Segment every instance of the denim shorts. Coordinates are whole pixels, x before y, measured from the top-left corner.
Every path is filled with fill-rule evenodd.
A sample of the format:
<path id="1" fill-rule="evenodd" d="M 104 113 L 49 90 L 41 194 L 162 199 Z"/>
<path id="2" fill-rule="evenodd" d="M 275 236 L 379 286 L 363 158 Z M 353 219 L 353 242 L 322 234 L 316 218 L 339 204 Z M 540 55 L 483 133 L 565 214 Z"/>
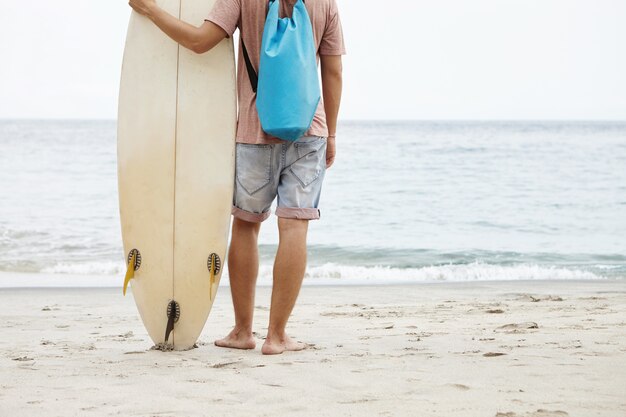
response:
<path id="1" fill-rule="evenodd" d="M 323 180 L 326 168 L 326 138 L 317 136 L 304 136 L 295 141 L 276 144 L 254 144 L 236 143 L 236 172 L 232 214 L 236 217 L 249 222 L 261 222 L 269 217 L 271 204 L 277 198 L 276 216 L 284 218 L 311 220 L 320 219 L 320 212 L 318 208 Z"/>

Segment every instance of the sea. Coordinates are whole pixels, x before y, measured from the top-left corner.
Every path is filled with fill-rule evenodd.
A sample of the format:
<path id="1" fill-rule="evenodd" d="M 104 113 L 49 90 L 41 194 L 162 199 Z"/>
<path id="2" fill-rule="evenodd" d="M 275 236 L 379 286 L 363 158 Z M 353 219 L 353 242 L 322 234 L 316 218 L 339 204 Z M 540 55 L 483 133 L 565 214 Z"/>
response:
<path id="1" fill-rule="evenodd" d="M 626 122 L 586 121 L 344 121 L 338 128 L 336 163 L 326 172 L 320 204 L 321 220 L 310 222 L 308 265 L 304 285 L 393 284 L 432 282 L 514 280 L 626 280 Z M 0 120 L 0 282 L 36 276 L 44 283 L 80 283 L 86 285 L 121 285 L 125 268 L 118 207 L 115 120 Z M 261 227 L 259 285 L 271 285 L 272 264 L 278 241 L 276 217 L 272 215 Z"/>

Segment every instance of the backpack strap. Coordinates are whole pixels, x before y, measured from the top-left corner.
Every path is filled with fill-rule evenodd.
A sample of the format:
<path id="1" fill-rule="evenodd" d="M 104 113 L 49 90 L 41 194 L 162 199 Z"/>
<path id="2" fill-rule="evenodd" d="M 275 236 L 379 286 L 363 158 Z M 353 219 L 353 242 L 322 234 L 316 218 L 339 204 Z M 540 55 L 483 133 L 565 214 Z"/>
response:
<path id="1" fill-rule="evenodd" d="M 255 94 L 257 92 L 258 82 L 258 75 L 251 62 L 248 54 L 247 49 L 243 40 L 243 36 L 240 29 L 241 45 L 247 71 L 252 89 Z"/>
<path id="2" fill-rule="evenodd" d="M 258 85 L 258 75 L 252 64 L 246 47 L 243 38 L 243 10 L 242 12 L 240 30 L 240 37 L 242 50 L 245 63 L 251 86 L 254 93 L 258 92 L 257 91 Z M 269 4 L 275 0 L 269 0 L 268 5 L 266 11 L 266 16 L 269 10 Z"/>
<path id="3" fill-rule="evenodd" d="M 242 30 L 243 16 L 241 17 L 242 22 L 240 26 L 240 37 L 242 50 L 245 63 L 253 93 L 257 93 L 258 83 L 258 75 L 251 62 L 247 49 L 243 40 L 243 34 Z M 268 4 L 268 8 L 266 11 L 266 16 L 269 9 L 269 4 L 276 0 L 269 0 Z M 305 3 L 305 0 L 302 1 Z"/>

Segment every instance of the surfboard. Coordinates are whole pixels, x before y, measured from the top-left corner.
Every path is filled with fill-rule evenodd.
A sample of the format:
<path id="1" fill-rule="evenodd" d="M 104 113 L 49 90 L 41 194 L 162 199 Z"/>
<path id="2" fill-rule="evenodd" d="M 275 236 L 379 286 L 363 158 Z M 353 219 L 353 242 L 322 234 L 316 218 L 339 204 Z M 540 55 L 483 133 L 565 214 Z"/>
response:
<path id="1" fill-rule="evenodd" d="M 142 321 L 153 342 L 158 346 L 181 350 L 192 348 L 204 327 L 216 295 L 224 264 L 229 230 L 234 178 L 236 115 L 235 61 L 232 39 L 225 39 L 210 51 L 199 55 L 179 45 L 168 37 L 149 20 L 133 11 L 130 18 L 123 59 L 119 96 L 117 149 L 119 204 L 124 255 L 127 267 L 124 290 L 129 282 Z M 157 0 L 158 4 L 169 13 L 199 27 L 212 8 L 214 0 Z"/>

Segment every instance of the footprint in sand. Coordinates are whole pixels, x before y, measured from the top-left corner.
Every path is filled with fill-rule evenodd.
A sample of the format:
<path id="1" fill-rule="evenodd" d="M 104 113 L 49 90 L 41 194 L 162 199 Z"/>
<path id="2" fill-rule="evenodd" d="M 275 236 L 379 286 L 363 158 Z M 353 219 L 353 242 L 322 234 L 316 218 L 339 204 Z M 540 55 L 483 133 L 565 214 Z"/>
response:
<path id="1" fill-rule="evenodd" d="M 346 317 L 355 316 L 355 314 L 354 313 L 336 312 L 323 312 L 319 314 L 321 315 L 319 316 L 328 317 Z"/>
<path id="2" fill-rule="evenodd" d="M 381 326 L 383 327 L 373 327 L 365 328 L 365 330 L 385 330 L 392 329 L 394 328 L 394 324 L 388 323 L 386 323 Z"/>
<path id="3" fill-rule="evenodd" d="M 484 357 L 496 357 L 506 355 L 506 353 L 496 352 L 488 352 L 483 354 Z"/>
<path id="4" fill-rule="evenodd" d="M 94 344 L 92 343 L 87 343 L 79 346 L 78 350 L 81 351 L 87 351 L 96 350 L 96 348 Z"/>
<path id="5" fill-rule="evenodd" d="M 529 301 L 533 302 L 548 301 L 563 301 L 563 298 L 559 296 L 548 295 L 544 295 L 534 296 L 530 294 L 522 294 L 516 299 L 518 300 Z"/>
<path id="6" fill-rule="evenodd" d="M 26 362 L 30 361 L 34 361 L 34 359 L 27 356 L 24 356 L 20 357 L 12 358 L 13 361 Z"/>
<path id="7" fill-rule="evenodd" d="M 239 364 L 238 363 L 238 361 L 232 361 L 230 362 L 223 362 L 210 365 L 208 366 L 211 368 L 219 369 L 228 367 L 231 365 Z"/>
<path id="8" fill-rule="evenodd" d="M 356 399 L 349 401 L 339 401 L 338 404 L 358 404 L 371 402 L 378 401 L 380 400 L 377 398 L 358 398 L 360 399 Z"/>
<path id="9" fill-rule="evenodd" d="M 457 383 L 453 383 L 449 384 L 446 384 L 449 386 L 457 389 L 462 391 L 466 391 L 470 389 L 470 387 L 466 385 Z"/>
<path id="10" fill-rule="evenodd" d="M 529 417 L 565 417 L 570 415 L 567 412 L 558 410 L 553 411 L 542 409 L 538 409 L 538 410 L 534 412 L 529 414 Z"/>
<path id="11" fill-rule="evenodd" d="M 507 413 L 498 412 L 494 417 L 568 417 L 569 415 L 567 412 L 558 410 L 552 411 L 543 409 L 539 409 L 533 412 L 528 412 L 524 414 L 518 414 L 514 412 L 505 412 Z"/>
<path id="12" fill-rule="evenodd" d="M 524 322 L 522 323 L 513 323 L 500 326 L 495 329 L 497 331 L 503 331 L 507 333 L 515 333 L 522 332 L 527 329 L 538 329 L 538 324 L 535 322 Z"/>

